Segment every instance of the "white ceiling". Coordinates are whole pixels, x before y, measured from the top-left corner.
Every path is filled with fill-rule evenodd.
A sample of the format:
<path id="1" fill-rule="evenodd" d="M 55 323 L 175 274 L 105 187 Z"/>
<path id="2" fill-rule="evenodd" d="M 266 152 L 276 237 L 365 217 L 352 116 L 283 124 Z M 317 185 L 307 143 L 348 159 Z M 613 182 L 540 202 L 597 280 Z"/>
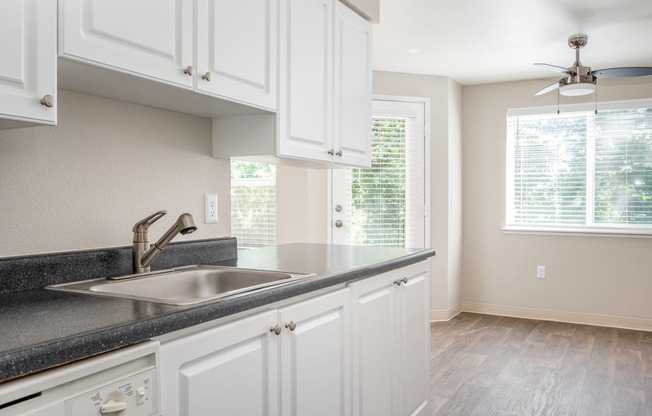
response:
<path id="1" fill-rule="evenodd" d="M 542 62 L 565 67 L 572 66 L 575 52 L 566 45 L 569 35 L 581 33 L 589 36 L 588 45 L 581 50 L 581 62 L 593 69 L 628 66 L 652 66 L 652 0 L 381 0 L 380 23 L 374 26 L 374 69 L 379 70 L 447 76 L 463 85 L 543 78 L 558 79 L 560 74 L 534 67 L 533 62 Z"/>

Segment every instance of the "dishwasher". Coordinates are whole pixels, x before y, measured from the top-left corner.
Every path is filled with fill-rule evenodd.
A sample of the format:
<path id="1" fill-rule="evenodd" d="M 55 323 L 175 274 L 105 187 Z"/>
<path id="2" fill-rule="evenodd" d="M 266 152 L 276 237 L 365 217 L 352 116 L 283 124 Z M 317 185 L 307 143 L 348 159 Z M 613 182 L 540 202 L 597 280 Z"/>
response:
<path id="1" fill-rule="evenodd" d="M 120 349 L 6 382 L 0 384 L 0 416 L 100 416 L 104 415 L 119 416 L 160 416 L 160 395 L 158 374 L 159 346 L 158 341 L 147 341 L 142 343 Z"/>

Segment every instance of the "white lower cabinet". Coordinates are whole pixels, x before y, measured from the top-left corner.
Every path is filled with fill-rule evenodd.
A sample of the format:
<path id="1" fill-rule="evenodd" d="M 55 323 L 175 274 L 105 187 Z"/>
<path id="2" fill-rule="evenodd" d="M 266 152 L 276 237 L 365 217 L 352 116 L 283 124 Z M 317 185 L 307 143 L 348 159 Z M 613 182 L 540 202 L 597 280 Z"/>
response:
<path id="1" fill-rule="evenodd" d="M 266 312 L 162 344 L 161 357 L 162 415 L 168 416 L 243 415 L 317 415 L 350 415 L 350 366 L 348 337 L 349 331 L 348 312 L 349 294 L 347 288 L 276 310 Z"/>
<path id="2" fill-rule="evenodd" d="M 353 416 L 424 416 L 429 414 L 429 262 L 423 262 L 349 284 L 352 298 L 351 313 L 352 369 L 353 375 Z"/>
<path id="3" fill-rule="evenodd" d="M 426 416 L 429 411 L 429 263 L 426 261 L 354 282 L 348 287 L 221 325 L 161 344 L 161 379 L 162 415 L 169 416 L 242 415 L 255 416 Z"/>

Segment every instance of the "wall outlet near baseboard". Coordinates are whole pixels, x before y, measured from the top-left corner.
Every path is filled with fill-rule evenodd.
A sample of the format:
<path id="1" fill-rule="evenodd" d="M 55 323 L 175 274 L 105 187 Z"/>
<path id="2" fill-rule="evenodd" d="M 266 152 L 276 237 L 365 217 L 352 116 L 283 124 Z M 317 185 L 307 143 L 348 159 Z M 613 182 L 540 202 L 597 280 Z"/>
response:
<path id="1" fill-rule="evenodd" d="M 538 267 L 537 265 L 536 276 L 539 279 L 545 279 L 546 275 L 546 267 L 541 265 L 539 265 Z"/>

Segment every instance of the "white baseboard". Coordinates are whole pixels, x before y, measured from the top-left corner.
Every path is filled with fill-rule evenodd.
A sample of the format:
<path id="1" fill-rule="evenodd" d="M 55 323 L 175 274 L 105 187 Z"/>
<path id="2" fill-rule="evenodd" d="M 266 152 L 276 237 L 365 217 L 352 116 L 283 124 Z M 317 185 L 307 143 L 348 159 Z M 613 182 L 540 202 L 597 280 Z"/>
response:
<path id="1" fill-rule="evenodd" d="M 584 313 L 520 307 L 516 307 L 472 302 L 462 302 L 460 311 L 512 317 L 563 322 L 629 329 L 648 331 L 652 331 L 652 320 L 617 316 Z"/>
<path id="2" fill-rule="evenodd" d="M 462 312 L 461 304 L 457 304 L 451 308 L 444 310 L 431 310 L 430 315 L 430 322 L 441 321 L 447 321 Z"/>

